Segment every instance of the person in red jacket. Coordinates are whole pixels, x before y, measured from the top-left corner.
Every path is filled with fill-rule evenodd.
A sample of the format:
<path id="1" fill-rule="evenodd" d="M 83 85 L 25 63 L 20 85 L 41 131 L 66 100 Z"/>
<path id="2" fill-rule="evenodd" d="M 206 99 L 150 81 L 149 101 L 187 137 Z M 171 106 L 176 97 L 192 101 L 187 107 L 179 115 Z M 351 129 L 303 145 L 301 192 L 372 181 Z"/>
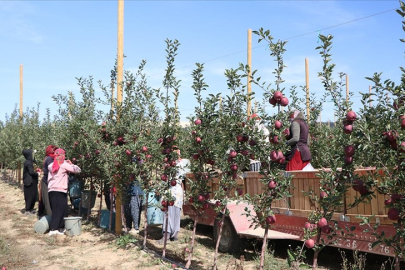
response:
<path id="1" fill-rule="evenodd" d="M 290 119 L 291 123 L 290 128 L 290 134 L 286 142 L 287 145 L 291 146 L 291 150 L 286 155 L 286 159 L 288 162 L 286 167 L 286 171 L 301 170 L 310 163 L 311 157 L 310 150 L 308 146 L 309 136 L 309 128 L 307 123 L 305 122 L 303 114 L 300 111 L 296 110 L 290 113 Z"/>
<path id="2" fill-rule="evenodd" d="M 72 164 L 71 160 L 65 160 L 65 151 L 59 147 L 54 154 L 54 161 L 48 167 L 49 172 L 48 177 L 48 194 L 52 213 L 52 217 L 50 227 L 49 235 L 63 235 L 65 226 L 64 221 L 64 217 L 68 217 L 67 191 L 68 189 L 68 173 L 80 173 L 81 169 L 76 165 Z"/>

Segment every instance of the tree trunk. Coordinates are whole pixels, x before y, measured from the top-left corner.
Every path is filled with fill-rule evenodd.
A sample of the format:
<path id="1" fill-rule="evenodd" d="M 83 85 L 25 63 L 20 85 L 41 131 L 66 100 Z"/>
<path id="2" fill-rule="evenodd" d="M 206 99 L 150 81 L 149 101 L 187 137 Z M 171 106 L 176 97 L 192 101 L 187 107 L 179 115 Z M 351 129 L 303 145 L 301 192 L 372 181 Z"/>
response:
<path id="1" fill-rule="evenodd" d="M 217 270 L 217 266 L 218 252 L 219 244 L 221 239 L 222 231 L 222 227 L 224 222 L 225 216 L 225 214 L 224 214 L 223 214 L 219 222 L 219 228 L 218 239 L 217 239 L 215 251 L 214 258 L 213 270 Z M 226 213 L 226 207 L 224 212 L 225 213 Z M 216 220 L 215 222 L 217 222 Z"/>
<path id="2" fill-rule="evenodd" d="M 190 267 L 193 254 L 194 245 L 196 232 L 196 229 L 198 221 L 198 215 L 197 215 L 194 221 L 194 224 L 192 237 L 191 248 L 189 253 L 188 260 L 185 266 L 187 268 L 189 268 Z"/>
<path id="3" fill-rule="evenodd" d="M 162 257 L 165 258 L 166 249 L 167 241 L 167 236 L 168 220 L 168 208 L 165 212 L 165 218 L 164 216 L 165 222 L 165 227 L 163 236 L 164 238 L 164 244 L 163 248 Z"/>
<path id="4" fill-rule="evenodd" d="M 144 209 L 144 218 L 145 216 L 144 225 L 144 235 L 143 244 L 143 248 L 146 249 L 147 237 L 147 230 L 148 224 L 147 219 L 147 215 L 148 203 L 149 195 L 147 192 L 146 196 L 147 195 L 146 197 Z"/>
<path id="5" fill-rule="evenodd" d="M 313 262 L 313 266 L 312 269 L 315 270 L 317 269 L 317 262 L 319 251 L 319 249 L 316 249 L 314 252 Z M 321 235 L 321 228 L 318 228 L 317 239 L 316 237 L 316 242 L 315 242 L 318 247 L 320 241 Z"/>
<path id="6" fill-rule="evenodd" d="M 262 270 L 263 270 L 264 264 L 265 256 L 267 245 L 268 229 L 268 225 L 266 224 L 264 236 L 262 247 L 261 254 L 260 264 L 259 269 Z"/>

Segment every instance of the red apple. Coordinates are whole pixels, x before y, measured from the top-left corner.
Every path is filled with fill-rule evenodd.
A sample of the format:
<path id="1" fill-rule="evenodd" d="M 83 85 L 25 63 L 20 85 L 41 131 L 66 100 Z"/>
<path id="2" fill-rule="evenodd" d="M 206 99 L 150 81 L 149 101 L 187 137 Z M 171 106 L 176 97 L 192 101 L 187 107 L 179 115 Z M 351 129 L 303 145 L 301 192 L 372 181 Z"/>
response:
<path id="1" fill-rule="evenodd" d="M 344 131 L 344 133 L 349 134 L 351 134 L 353 129 L 353 126 L 349 124 L 347 125 L 345 125 L 343 129 Z"/>
<path id="2" fill-rule="evenodd" d="M 290 130 L 286 128 L 285 130 L 284 128 L 283 134 L 286 136 L 284 137 L 288 137 L 290 134 Z"/>
<path id="3" fill-rule="evenodd" d="M 274 135 L 275 136 L 270 136 L 269 139 L 270 142 L 274 144 L 278 144 L 279 143 L 278 136 Z"/>
<path id="4" fill-rule="evenodd" d="M 400 213 L 398 209 L 396 208 L 391 208 L 388 212 L 387 214 L 389 219 L 392 220 L 397 220 L 399 219 L 399 215 Z"/>
<path id="5" fill-rule="evenodd" d="M 168 204 L 169 206 L 173 206 L 175 202 L 174 200 L 170 201 Z"/>
<path id="6" fill-rule="evenodd" d="M 249 142 L 250 147 L 251 146 L 253 146 L 257 145 L 257 143 L 255 139 L 251 139 Z"/>
<path id="7" fill-rule="evenodd" d="M 199 143 L 198 144 L 202 142 L 200 141 L 202 141 L 200 137 L 196 137 L 195 141 L 197 142 L 195 143 Z"/>
<path id="8" fill-rule="evenodd" d="M 273 97 L 278 103 L 280 101 L 283 95 L 282 94 L 280 91 L 276 91 L 273 96 Z"/>
<path id="9" fill-rule="evenodd" d="M 315 245 L 315 243 L 313 239 L 308 239 L 305 241 L 305 245 L 308 249 L 312 249 Z"/>
<path id="10" fill-rule="evenodd" d="M 243 136 L 243 142 L 247 142 L 249 140 L 249 136 L 245 134 Z"/>
<path id="11" fill-rule="evenodd" d="M 351 165 L 353 162 L 353 157 L 349 156 L 345 156 L 344 159 L 345 166 L 346 165 Z"/>
<path id="12" fill-rule="evenodd" d="M 279 102 L 280 105 L 283 106 L 287 106 L 289 103 L 289 101 L 287 97 L 282 97 Z"/>
<path id="13" fill-rule="evenodd" d="M 276 188 L 277 184 L 274 180 L 271 180 L 268 184 L 269 189 L 271 189 L 271 190 Z"/>
<path id="14" fill-rule="evenodd" d="M 269 224 L 274 224 L 276 221 L 276 217 L 273 215 L 271 216 L 266 217 L 266 223 Z"/>
<path id="15" fill-rule="evenodd" d="M 207 202 L 203 204 L 203 209 L 206 210 L 208 209 L 210 204 Z"/>
<path id="16" fill-rule="evenodd" d="M 276 106 L 277 102 L 274 98 L 275 97 L 271 97 L 269 100 L 269 103 L 274 106 L 275 104 Z"/>
<path id="17" fill-rule="evenodd" d="M 127 149 L 126 152 L 125 150 L 126 155 L 131 156 L 132 154 L 132 152 L 131 151 Z"/>
<path id="18" fill-rule="evenodd" d="M 232 149 L 229 153 L 229 157 L 234 158 L 237 156 L 237 152 L 233 150 Z"/>
<path id="19" fill-rule="evenodd" d="M 305 222 L 304 227 L 304 228 L 308 230 L 312 228 L 312 227 L 311 223 L 307 222 Z"/>
<path id="20" fill-rule="evenodd" d="M 323 199 L 327 197 L 328 197 L 328 195 L 325 191 L 321 191 L 320 194 L 320 198 Z"/>
<path id="21" fill-rule="evenodd" d="M 355 151 L 355 147 L 353 145 L 349 145 L 344 147 L 344 152 L 346 156 L 352 157 L 354 155 Z"/>
<path id="22" fill-rule="evenodd" d="M 165 207 L 169 204 L 168 203 L 166 200 L 162 200 L 161 205 Z"/>
<path id="23" fill-rule="evenodd" d="M 197 133 L 196 129 L 195 131 L 194 129 L 191 134 L 194 135 L 198 134 Z"/>
<path id="24" fill-rule="evenodd" d="M 352 188 L 356 191 L 360 192 L 360 191 L 364 186 L 364 185 L 363 181 L 359 179 L 355 179 L 353 182 L 353 184 Z"/>
<path id="25" fill-rule="evenodd" d="M 145 146 L 143 146 L 142 149 L 143 152 L 147 152 L 148 150 L 149 149 Z"/>
<path id="26" fill-rule="evenodd" d="M 403 199 L 403 195 L 397 194 L 392 194 L 391 197 L 392 200 L 396 202 L 397 202 Z"/>
<path id="27" fill-rule="evenodd" d="M 405 129 L 405 119 L 402 119 L 400 123 L 401 124 L 401 128 L 404 129 Z"/>
<path id="28" fill-rule="evenodd" d="M 216 207 L 218 207 L 222 204 L 221 203 L 218 199 L 215 203 Z"/>
<path id="29" fill-rule="evenodd" d="M 198 154 L 193 154 L 192 157 L 194 160 L 198 160 L 200 157 L 200 155 Z"/>
<path id="30" fill-rule="evenodd" d="M 349 121 L 355 121 L 356 119 L 356 113 L 353 111 L 349 111 L 346 115 L 346 119 Z"/>
<path id="31" fill-rule="evenodd" d="M 237 171 L 238 169 L 238 165 L 236 164 L 232 164 L 231 163 L 230 168 L 232 171 Z"/>
<path id="32" fill-rule="evenodd" d="M 282 122 L 278 120 L 276 120 L 274 124 L 274 126 L 276 129 L 280 129 L 282 126 Z"/>
<path id="33" fill-rule="evenodd" d="M 399 147 L 399 152 L 405 152 L 405 142 L 401 142 L 400 146 Z"/>
<path id="34" fill-rule="evenodd" d="M 249 155 L 249 150 L 245 149 L 241 151 L 241 153 L 244 157 L 245 156 Z"/>
<path id="35" fill-rule="evenodd" d="M 367 186 L 363 186 L 361 190 L 359 192 L 361 196 L 362 196 L 366 195 L 369 191 L 368 192 Z"/>
<path id="36" fill-rule="evenodd" d="M 205 195 L 205 199 L 208 200 L 210 199 L 210 194 L 208 193 L 206 194 Z"/>
<path id="37" fill-rule="evenodd" d="M 193 203 L 194 202 L 194 198 L 192 197 L 189 198 L 189 203 Z"/>
<path id="38" fill-rule="evenodd" d="M 385 199 L 384 202 L 384 203 L 386 206 L 391 205 L 393 201 L 392 200 L 390 197 L 389 199 Z"/>
<path id="39" fill-rule="evenodd" d="M 278 155 L 277 152 L 273 150 L 273 152 L 272 150 L 270 154 L 270 158 L 272 161 L 276 161 L 278 159 Z"/>
<path id="40" fill-rule="evenodd" d="M 195 125 L 200 125 L 202 123 L 201 119 L 197 119 L 194 121 Z"/>
<path id="41" fill-rule="evenodd" d="M 198 194 L 198 201 L 200 202 L 204 202 L 205 200 L 205 196 L 200 194 L 199 196 Z"/>
<path id="42" fill-rule="evenodd" d="M 236 188 L 236 192 L 237 191 L 239 196 L 241 196 L 243 193 L 243 189 L 239 188 Z"/>
<path id="43" fill-rule="evenodd" d="M 284 158 L 283 152 L 280 150 L 278 150 L 277 153 L 277 159 L 281 159 Z"/>
<path id="44" fill-rule="evenodd" d="M 243 135 L 237 135 L 236 138 L 237 141 L 239 142 L 243 142 Z"/>
<path id="45" fill-rule="evenodd" d="M 317 225 L 321 228 L 327 225 L 327 221 L 326 218 L 322 217 L 318 222 Z"/>
<path id="46" fill-rule="evenodd" d="M 168 180 L 168 176 L 164 174 L 161 175 L 161 180 L 163 181 L 167 181 Z"/>
<path id="47" fill-rule="evenodd" d="M 170 181 L 170 185 L 172 186 L 176 186 L 177 185 L 177 181 L 173 179 L 173 180 Z"/>

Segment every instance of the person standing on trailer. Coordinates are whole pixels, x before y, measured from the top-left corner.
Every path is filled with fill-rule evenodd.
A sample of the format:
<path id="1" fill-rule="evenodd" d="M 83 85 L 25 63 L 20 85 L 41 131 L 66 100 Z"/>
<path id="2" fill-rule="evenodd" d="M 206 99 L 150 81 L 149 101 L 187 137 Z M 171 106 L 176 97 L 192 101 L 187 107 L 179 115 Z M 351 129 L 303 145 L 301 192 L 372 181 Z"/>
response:
<path id="1" fill-rule="evenodd" d="M 54 161 L 48 167 L 49 172 L 48 179 L 48 192 L 49 198 L 52 214 L 52 219 L 51 221 L 49 235 L 63 235 L 65 230 L 64 217 L 68 217 L 67 191 L 68 189 L 68 173 L 80 173 L 81 169 L 76 165 L 72 164 L 71 160 L 65 160 L 65 151 L 59 147 L 54 154 Z"/>
<path id="2" fill-rule="evenodd" d="M 48 167 L 54 160 L 54 153 L 57 148 L 56 146 L 52 145 L 48 145 L 45 151 L 45 158 L 43 164 L 43 176 L 41 181 L 40 182 L 39 187 L 40 185 L 39 191 L 40 189 L 39 196 L 38 217 L 39 218 L 40 218 L 45 215 L 52 215 L 51 207 L 50 205 L 48 193 L 48 176 L 49 172 Z"/>
<path id="3" fill-rule="evenodd" d="M 35 151 L 31 149 L 23 149 L 22 153 L 26 159 L 24 163 L 23 174 L 24 196 L 25 204 L 25 215 L 32 215 L 36 213 L 34 209 L 35 205 L 38 195 L 38 179 L 40 174 L 34 170 L 35 156 Z"/>
<path id="4" fill-rule="evenodd" d="M 286 159 L 288 162 L 286 166 L 286 171 L 301 170 L 310 163 L 311 158 L 311 154 L 310 150 L 308 146 L 309 136 L 309 129 L 308 125 L 304 119 L 303 115 L 300 111 L 296 110 L 290 113 L 290 123 L 291 121 L 290 129 L 290 134 L 287 138 L 286 144 L 291 146 L 291 150 L 285 155 Z"/>

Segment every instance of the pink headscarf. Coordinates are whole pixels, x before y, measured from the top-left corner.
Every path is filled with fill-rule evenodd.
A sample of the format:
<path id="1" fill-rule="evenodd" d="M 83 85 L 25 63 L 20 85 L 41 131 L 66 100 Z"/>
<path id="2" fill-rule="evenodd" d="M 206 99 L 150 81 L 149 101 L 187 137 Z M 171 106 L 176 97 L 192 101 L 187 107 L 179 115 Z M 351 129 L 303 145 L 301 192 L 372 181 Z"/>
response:
<path id="1" fill-rule="evenodd" d="M 298 110 L 296 110 L 290 113 L 290 121 L 296 120 L 295 119 L 300 113 L 300 111 Z"/>
<path id="2" fill-rule="evenodd" d="M 59 148 L 55 150 L 54 156 L 54 160 L 52 168 L 52 173 L 56 173 L 59 170 L 60 164 L 63 164 L 65 160 L 65 150 Z"/>

